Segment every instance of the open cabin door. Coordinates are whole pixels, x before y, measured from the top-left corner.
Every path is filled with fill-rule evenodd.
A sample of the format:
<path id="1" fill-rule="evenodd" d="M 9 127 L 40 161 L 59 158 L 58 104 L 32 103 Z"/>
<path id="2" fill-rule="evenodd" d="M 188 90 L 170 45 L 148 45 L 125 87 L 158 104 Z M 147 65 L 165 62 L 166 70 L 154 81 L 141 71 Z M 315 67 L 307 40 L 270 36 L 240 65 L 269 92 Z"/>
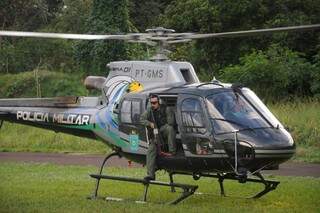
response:
<path id="1" fill-rule="evenodd" d="M 120 102 L 119 113 L 120 122 L 119 125 L 120 138 L 128 143 L 127 147 L 124 151 L 132 153 L 145 154 L 148 148 L 146 136 L 146 131 L 144 126 L 140 124 L 140 118 L 141 114 L 145 111 L 145 100 L 138 98 L 125 98 Z"/>
<path id="2" fill-rule="evenodd" d="M 211 134 L 210 129 L 210 125 L 203 100 L 200 96 L 182 94 L 178 99 L 177 108 L 177 119 L 181 133 L 181 139 L 184 151 L 186 156 L 189 157 L 203 155 L 208 155 L 212 154 L 212 145 L 210 141 Z"/>

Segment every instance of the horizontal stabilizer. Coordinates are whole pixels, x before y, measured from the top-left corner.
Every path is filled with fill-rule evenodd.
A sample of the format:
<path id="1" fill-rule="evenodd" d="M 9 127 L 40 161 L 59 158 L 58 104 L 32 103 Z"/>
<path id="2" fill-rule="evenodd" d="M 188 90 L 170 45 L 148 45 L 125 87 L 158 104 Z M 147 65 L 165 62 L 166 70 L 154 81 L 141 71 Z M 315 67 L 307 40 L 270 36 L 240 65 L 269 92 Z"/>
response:
<path id="1" fill-rule="evenodd" d="M 99 102 L 97 97 L 81 97 L 71 96 L 70 97 L 66 97 L 44 98 L 26 98 L 4 99 L 0 99 L 0 107 L 34 107 L 63 108 L 84 107 L 95 107 L 97 106 Z"/>
<path id="2" fill-rule="evenodd" d="M 57 98 L 29 98 L 9 99 L 0 99 L 0 107 L 57 107 L 62 106 L 62 107 L 76 104 L 77 102 L 78 97 L 59 97 Z"/>

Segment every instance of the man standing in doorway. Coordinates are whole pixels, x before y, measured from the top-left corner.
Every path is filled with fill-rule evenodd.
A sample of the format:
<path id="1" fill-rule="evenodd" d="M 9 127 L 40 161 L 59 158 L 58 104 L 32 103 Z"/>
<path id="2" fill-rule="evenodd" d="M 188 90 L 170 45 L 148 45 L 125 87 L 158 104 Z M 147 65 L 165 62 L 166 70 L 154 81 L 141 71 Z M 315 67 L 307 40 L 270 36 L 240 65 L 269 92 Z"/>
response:
<path id="1" fill-rule="evenodd" d="M 148 148 L 146 163 L 147 167 L 147 176 L 144 178 L 146 181 L 155 180 L 156 161 L 157 153 L 157 144 L 161 144 L 161 139 L 166 139 L 168 144 L 169 152 L 164 155 L 168 156 L 172 156 L 176 154 L 176 145 L 175 140 L 176 134 L 174 128 L 174 116 L 173 112 L 164 105 L 160 105 L 159 98 L 157 95 L 151 94 L 149 97 L 151 108 L 148 108 L 141 116 L 141 123 L 148 128 L 149 147 Z"/>

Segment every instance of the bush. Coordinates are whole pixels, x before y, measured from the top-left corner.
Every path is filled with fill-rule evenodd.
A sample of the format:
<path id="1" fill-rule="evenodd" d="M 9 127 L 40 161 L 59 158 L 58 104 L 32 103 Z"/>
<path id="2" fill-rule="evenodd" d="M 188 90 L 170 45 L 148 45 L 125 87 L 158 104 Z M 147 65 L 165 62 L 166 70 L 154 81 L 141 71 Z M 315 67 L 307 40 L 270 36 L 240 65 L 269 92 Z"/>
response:
<path id="1" fill-rule="evenodd" d="M 80 96 L 88 94 L 86 90 L 82 83 L 81 77 L 60 73 L 46 71 L 44 70 L 39 70 L 38 73 L 39 83 L 38 87 L 40 88 L 41 94 L 42 97 L 69 96 Z M 0 98 L 37 97 L 37 83 L 36 79 L 35 72 L 26 72 L 18 74 L 8 74 L 0 76 Z"/>
<path id="2" fill-rule="evenodd" d="M 312 74 L 311 91 L 316 97 L 320 98 L 320 51 L 318 51 L 318 54 L 314 57 L 315 59 L 315 64 L 313 65 L 314 67 Z"/>
<path id="3" fill-rule="evenodd" d="M 277 45 L 272 45 L 265 51 L 256 51 L 240 59 L 240 65 L 230 66 L 222 70 L 222 80 L 233 82 L 241 83 L 253 89 L 262 97 L 268 101 L 272 100 L 287 99 L 297 96 L 304 97 L 313 95 L 314 90 L 311 90 L 313 77 L 316 67 L 306 60 L 297 52 L 292 51 L 287 48 L 283 48 Z"/>

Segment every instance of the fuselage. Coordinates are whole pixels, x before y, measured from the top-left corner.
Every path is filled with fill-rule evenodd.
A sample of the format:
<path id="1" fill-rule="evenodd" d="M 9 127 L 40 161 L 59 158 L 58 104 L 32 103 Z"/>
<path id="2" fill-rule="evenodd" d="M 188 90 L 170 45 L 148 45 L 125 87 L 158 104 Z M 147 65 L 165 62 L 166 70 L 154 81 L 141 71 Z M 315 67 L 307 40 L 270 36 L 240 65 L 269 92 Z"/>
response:
<path id="1" fill-rule="evenodd" d="M 250 89 L 216 82 L 201 83 L 197 77 L 191 64 L 184 62 L 135 62 L 114 62 L 110 65 L 110 72 L 108 78 L 91 78 L 91 87 L 96 87 L 102 90 L 103 94 L 99 97 L 77 97 L 42 99 L 0 99 L 0 120 L 5 120 L 90 138 L 98 138 L 130 160 L 145 164 L 148 143 L 147 130 L 140 122 L 140 116 L 148 108 L 148 96 L 153 93 L 160 96 L 162 104 L 171 109 L 175 116 L 176 143 L 179 151 L 175 157 L 158 157 L 158 168 L 170 171 L 193 172 L 230 172 L 235 171 L 235 167 L 247 169 L 251 172 L 275 166 L 291 158 L 295 151 L 295 145 L 290 135 L 268 109 Z"/>
<path id="2" fill-rule="evenodd" d="M 116 110 L 111 107 L 101 114 L 115 119 L 105 119 L 113 122 L 100 125 L 105 129 L 112 131 L 108 133 L 105 131 L 97 132 L 98 136 L 107 141 L 112 141 L 115 146 L 120 148 L 123 155 L 132 160 L 144 164 L 148 143 L 146 128 L 139 123 L 139 116 L 148 108 L 148 97 L 150 93 L 159 95 L 163 103 L 174 112 L 176 120 L 176 140 L 179 150 L 178 155 L 174 157 L 158 157 L 158 167 L 168 170 L 176 170 L 194 172 L 229 172 L 234 170 L 235 162 L 235 133 L 237 138 L 237 149 L 238 166 L 244 167 L 251 171 L 270 168 L 287 160 L 295 153 L 295 145 L 290 135 L 281 124 L 262 103 L 256 100 L 257 98 L 252 91 L 247 88 L 242 88 L 243 93 L 237 95 L 241 96 L 246 111 L 239 121 L 224 114 L 222 108 L 218 110 L 219 104 L 227 104 L 221 97 L 233 96 L 235 92 L 230 86 L 221 84 L 221 86 L 209 83 L 197 83 L 163 90 L 158 89 L 134 93 L 125 93 L 114 106 Z M 210 100 L 215 96 L 220 99 L 220 103 Z"/>

